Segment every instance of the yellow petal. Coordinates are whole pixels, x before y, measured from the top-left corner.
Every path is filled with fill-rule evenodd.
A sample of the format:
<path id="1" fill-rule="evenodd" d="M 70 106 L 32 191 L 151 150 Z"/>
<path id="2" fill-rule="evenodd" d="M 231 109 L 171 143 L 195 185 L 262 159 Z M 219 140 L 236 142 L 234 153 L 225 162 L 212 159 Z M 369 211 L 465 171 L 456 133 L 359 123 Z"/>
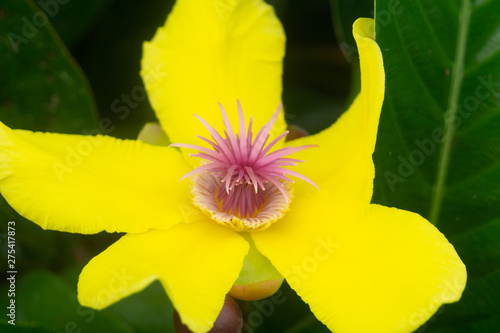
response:
<path id="1" fill-rule="evenodd" d="M 407 211 L 352 201 L 323 191 L 308 197 L 296 198 L 290 211 L 283 220 L 265 231 L 253 233 L 252 237 L 259 251 L 267 256 L 292 287 L 311 308 L 316 317 L 336 333 L 411 333 L 429 319 L 442 304 L 458 301 L 465 286 L 466 276 L 465 267 L 452 246 L 434 226 L 418 215 Z"/>
<path id="2" fill-rule="evenodd" d="M 162 283 L 169 297 L 184 323 L 194 332 L 206 332 L 211 328 L 223 305 L 225 296 L 237 278 L 249 246 L 247 242 L 236 233 L 211 221 L 188 224 L 179 224 L 166 231 L 150 231 L 142 234 L 126 235 L 102 253 L 91 260 L 81 273 L 78 285 L 78 299 L 82 305 L 98 309 L 106 307 L 127 296 L 143 289 L 153 281 L 157 279 Z"/>
<path id="3" fill-rule="evenodd" d="M 103 136 L 64 135 L 16 130 L 11 130 L 0 122 L 0 192 L 14 209 L 43 228 L 64 231 L 90 234 L 102 231 L 115 232 L 142 232 L 151 228 L 164 229 L 176 223 L 187 220 L 191 211 L 196 209 L 190 203 L 187 182 L 179 183 L 179 178 L 189 170 L 180 153 L 172 148 L 151 146 L 138 141 L 120 140 Z"/>
<path id="4" fill-rule="evenodd" d="M 295 146 L 310 144 L 317 144 L 320 148 L 304 150 L 293 155 L 293 157 L 306 161 L 297 166 L 296 171 L 308 177 L 318 184 L 321 189 L 326 188 L 335 189 L 337 193 L 350 197 L 356 200 L 364 200 L 368 203 L 371 198 L 373 187 L 374 167 L 371 155 L 374 150 L 378 125 L 384 94 L 384 72 L 382 55 L 377 44 L 373 39 L 374 24 L 372 19 L 358 19 L 353 25 L 353 33 L 357 43 L 360 58 L 361 76 L 361 91 L 349 109 L 329 128 L 315 135 L 291 141 L 286 145 Z M 303 182 L 296 182 L 296 195 L 315 189 Z"/>
<path id="5" fill-rule="evenodd" d="M 236 99 L 240 100 L 248 123 L 249 117 L 253 116 L 253 129 L 258 129 L 269 120 L 281 101 L 282 60 L 284 56 L 285 37 L 281 24 L 275 15 L 272 7 L 259 0 L 232 0 L 198 1 L 178 0 L 169 16 L 165 25 L 159 29 L 151 42 L 145 42 L 141 73 L 152 105 L 162 126 L 173 143 L 205 144 L 196 135 L 207 136 L 207 131 L 193 115 L 196 114 L 202 117 L 217 130 L 222 132 L 223 126 L 221 113 L 217 103 L 221 103 L 228 112 L 231 122 L 238 133 Z M 285 131 L 286 127 L 282 112 L 273 130 L 272 136 Z"/>

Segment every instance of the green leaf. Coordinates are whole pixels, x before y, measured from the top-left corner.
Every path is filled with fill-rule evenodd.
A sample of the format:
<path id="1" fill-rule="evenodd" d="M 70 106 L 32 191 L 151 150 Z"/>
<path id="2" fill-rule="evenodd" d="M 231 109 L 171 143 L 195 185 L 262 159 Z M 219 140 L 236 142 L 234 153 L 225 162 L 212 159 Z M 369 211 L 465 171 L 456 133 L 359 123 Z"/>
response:
<path id="1" fill-rule="evenodd" d="M 31 1 L 17 0 L 4 0 L 0 5 L 0 53 L 1 57 L 0 66 L 0 120 L 10 127 L 34 130 L 81 134 L 83 130 L 90 131 L 97 128 L 96 111 L 93 98 L 87 82 L 81 71 L 75 63 L 48 21 L 48 17 L 44 12 L 37 9 Z"/>
<path id="2" fill-rule="evenodd" d="M 123 321 L 127 321 L 141 333 L 170 332 L 174 332 L 173 319 L 173 307 L 160 282 L 156 281 L 142 291 L 129 297 L 123 299 L 109 308 L 109 311 L 120 316 Z"/>
<path id="3" fill-rule="evenodd" d="M 379 128 L 379 134 L 374 159 L 376 170 L 374 202 L 418 212 L 437 226 L 450 240 L 468 268 L 468 283 L 461 301 L 445 307 L 428 325 L 429 332 L 496 332 L 500 331 L 500 188 L 500 2 L 492 0 L 401 1 L 399 10 L 390 12 L 395 0 L 377 1 L 376 12 L 376 35 L 383 54 L 386 74 L 386 95 Z"/>
<path id="4" fill-rule="evenodd" d="M 103 332 L 130 333 L 134 332 L 131 326 L 126 324 L 123 320 L 107 311 L 97 311 L 81 306 L 78 302 L 76 296 L 76 286 L 68 286 L 62 278 L 46 271 L 35 271 L 24 276 L 18 274 L 15 288 L 16 324 L 26 328 L 26 332 L 30 332 L 28 328 L 33 327 L 35 332 L 41 332 L 48 330 L 55 332 L 75 332 L 79 329 L 83 332 Z M 6 295 L 7 293 L 2 290 L 2 294 Z"/>

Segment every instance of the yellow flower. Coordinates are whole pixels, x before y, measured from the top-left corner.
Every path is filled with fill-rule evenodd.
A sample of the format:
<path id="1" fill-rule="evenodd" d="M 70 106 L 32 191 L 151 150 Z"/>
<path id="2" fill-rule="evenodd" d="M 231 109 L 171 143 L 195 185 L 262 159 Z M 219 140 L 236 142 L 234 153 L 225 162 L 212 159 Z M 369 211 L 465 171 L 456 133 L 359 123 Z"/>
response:
<path id="1" fill-rule="evenodd" d="M 373 189 L 374 167 L 371 156 L 375 146 L 378 123 L 384 92 L 383 57 L 373 37 L 373 20 L 359 18 L 353 28 L 359 51 L 363 88 L 353 104 L 337 122 L 321 133 L 284 143 L 278 139 L 274 145 L 304 162 L 281 174 L 268 170 L 259 183 L 249 170 L 238 172 L 232 169 L 226 179 L 208 163 L 206 169 L 180 182 L 181 178 L 200 165 L 200 158 L 188 156 L 189 149 L 203 142 L 195 136 L 208 134 L 203 124 L 191 116 L 196 114 L 219 133 L 228 131 L 228 137 L 219 141 L 246 156 L 241 144 L 250 117 L 238 116 L 236 100 L 240 100 L 244 114 L 253 116 L 253 128 L 271 130 L 270 139 L 275 138 L 286 130 L 283 112 L 279 112 L 272 128 L 266 124 L 281 100 L 281 78 L 285 39 L 282 28 L 271 7 L 260 0 L 222 1 L 200 1 L 178 0 L 164 27 L 160 28 L 152 41 L 145 44 L 142 73 L 150 99 L 164 130 L 180 149 L 100 136 L 95 137 L 42 133 L 11 129 L 0 123 L 0 192 L 19 213 L 46 229 L 89 234 L 103 231 L 128 233 L 89 263 L 81 273 L 78 288 L 79 301 L 84 305 L 100 309 L 144 288 L 157 278 L 161 282 L 183 322 L 195 332 L 205 332 L 210 329 L 222 307 L 224 298 L 240 275 L 245 256 L 265 256 L 294 289 L 323 323 L 336 333 L 381 332 L 410 332 L 418 328 L 443 304 L 458 301 L 466 282 L 466 269 L 452 246 L 438 230 L 423 218 L 411 212 L 370 204 Z M 247 210 L 239 201 L 232 211 L 226 211 L 219 189 L 229 195 L 243 186 L 253 188 L 230 200 L 250 199 L 254 208 Z M 306 176 L 319 186 L 320 192 L 305 181 L 290 182 L 279 175 Z M 255 216 L 269 207 L 272 200 L 279 201 L 268 216 Z M 228 153 L 207 144 L 201 150 L 209 148 L 230 160 Z M 279 160 L 277 168 L 289 167 L 295 160 Z M 228 119 L 223 120 L 217 103 L 227 108 Z M 285 148 L 312 145 L 320 147 L 305 150 Z M 229 123 L 244 125 L 231 134 Z M 263 202 L 251 195 L 263 195 Z M 285 191 L 276 191 L 280 183 Z"/>

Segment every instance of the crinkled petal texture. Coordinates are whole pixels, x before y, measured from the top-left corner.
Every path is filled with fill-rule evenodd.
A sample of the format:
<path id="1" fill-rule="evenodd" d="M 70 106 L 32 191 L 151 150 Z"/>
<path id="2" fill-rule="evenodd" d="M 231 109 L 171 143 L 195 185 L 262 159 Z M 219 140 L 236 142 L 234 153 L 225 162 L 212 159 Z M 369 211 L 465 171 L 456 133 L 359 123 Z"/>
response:
<path id="1" fill-rule="evenodd" d="M 151 228 L 165 229 L 196 215 L 193 210 L 188 193 L 188 184 L 179 182 L 180 177 L 189 170 L 180 153 L 172 148 L 151 146 L 138 141 L 120 140 L 102 136 L 87 136 L 54 134 L 15 130 L 11 130 L 0 122 L 0 192 L 12 207 L 22 215 L 46 229 L 90 234 L 102 231 L 115 232 L 143 232 Z"/>
<path id="2" fill-rule="evenodd" d="M 167 19 L 165 26 L 159 29 L 151 42 L 145 43 L 141 72 L 150 100 L 160 122 L 172 142 L 177 143 L 203 144 L 195 135 L 206 135 L 206 130 L 192 115 L 198 114 L 222 134 L 224 128 L 218 103 L 222 103 L 228 112 L 229 118 L 233 124 L 237 124 L 237 98 L 241 103 L 245 114 L 253 116 L 253 129 L 260 129 L 269 119 L 281 101 L 282 81 L 282 61 L 284 56 L 285 42 L 284 31 L 272 8 L 261 0 L 224 0 L 206 1 L 178 0 Z M 285 131 L 286 127 L 282 112 L 273 129 L 272 137 Z"/>
<path id="3" fill-rule="evenodd" d="M 295 170 L 315 181 L 321 189 L 330 187 L 345 196 L 358 200 L 370 201 L 373 189 L 374 167 L 372 156 L 375 146 L 379 119 L 384 97 L 384 85 L 385 79 L 382 55 L 377 44 L 373 39 L 374 35 L 374 20 L 362 18 L 356 21 L 353 26 L 353 33 L 357 43 L 359 53 L 361 74 L 361 91 L 349 109 L 329 128 L 317 134 L 288 142 L 287 145 L 296 146 L 311 144 L 318 144 L 320 149 L 309 149 L 296 153 L 293 157 L 307 161 L 297 166 Z M 295 189 L 296 195 L 315 190 L 304 182 L 297 182 Z"/>
<path id="4" fill-rule="evenodd" d="M 78 285 L 78 297 L 81 304 L 97 309 L 102 309 L 127 296 L 141 290 L 157 279 L 162 283 L 170 299 L 180 315 L 181 319 L 193 332 L 200 333 L 209 331 L 223 306 L 225 296 L 238 276 L 250 244 L 240 236 L 227 228 L 210 221 L 187 224 L 179 224 L 166 231 L 150 231 L 142 234 L 126 235 L 88 263 L 81 273 Z"/>
<path id="5" fill-rule="evenodd" d="M 267 256 L 292 287 L 311 308 L 312 312 L 335 333 L 405 333 L 412 332 L 429 319 L 442 304 L 458 301 L 466 283 L 466 269 L 453 247 L 435 227 L 417 214 L 406 211 L 353 201 L 322 189 L 320 193 L 296 198 L 289 213 L 278 223 L 268 230 L 251 234 L 260 252 Z"/>

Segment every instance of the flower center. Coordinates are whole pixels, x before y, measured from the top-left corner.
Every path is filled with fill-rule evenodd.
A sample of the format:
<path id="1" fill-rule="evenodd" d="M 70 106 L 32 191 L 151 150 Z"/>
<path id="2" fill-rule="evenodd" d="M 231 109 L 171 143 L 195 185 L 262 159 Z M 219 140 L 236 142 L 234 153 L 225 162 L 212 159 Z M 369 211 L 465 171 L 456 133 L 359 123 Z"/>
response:
<path id="1" fill-rule="evenodd" d="M 296 147 L 286 147 L 270 152 L 271 148 L 287 135 L 288 130 L 266 145 L 269 138 L 271 129 L 279 115 L 281 108 L 281 104 L 271 118 L 253 138 L 251 118 L 247 129 L 241 106 L 238 100 L 239 135 L 235 134 L 224 108 L 220 105 L 225 129 L 223 137 L 201 117 L 196 116 L 208 130 L 213 140 L 197 136 L 210 145 L 211 149 L 196 145 L 186 144 L 174 144 L 170 146 L 194 149 L 199 152 L 189 155 L 204 159 L 202 165 L 183 176 L 181 180 L 188 177 L 192 177 L 192 185 L 191 189 L 194 204 L 211 216 L 212 219 L 237 231 L 252 231 L 264 229 L 281 218 L 288 208 L 293 194 L 292 180 L 287 176 L 293 176 L 307 182 L 316 187 L 318 186 L 306 177 L 285 167 L 294 166 L 303 161 L 286 157 L 290 154 L 316 146 L 308 145 Z"/>

